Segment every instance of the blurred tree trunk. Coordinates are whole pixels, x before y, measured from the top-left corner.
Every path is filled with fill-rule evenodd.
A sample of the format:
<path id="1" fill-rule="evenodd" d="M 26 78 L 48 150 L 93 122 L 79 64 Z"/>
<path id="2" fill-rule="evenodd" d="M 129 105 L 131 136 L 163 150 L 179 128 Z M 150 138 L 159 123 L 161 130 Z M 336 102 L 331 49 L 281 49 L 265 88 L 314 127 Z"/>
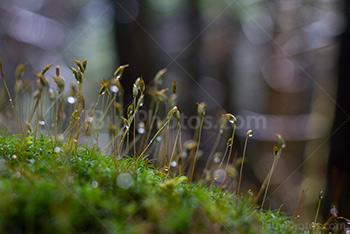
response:
<path id="1" fill-rule="evenodd" d="M 155 73 L 153 62 L 151 42 L 152 39 L 150 35 L 149 24 L 149 17 L 147 9 L 147 1 L 143 0 L 133 1 L 117 0 L 115 4 L 115 28 L 117 48 L 119 59 L 119 65 L 127 64 L 131 65 L 125 71 L 121 82 L 125 91 L 124 101 L 125 107 L 132 103 L 132 86 L 137 77 L 143 76 L 147 86 L 151 81 Z"/>
<path id="2" fill-rule="evenodd" d="M 344 7 L 344 16 L 346 16 L 346 28 L 340 39 L 340 49 L 338 71 L 339 71 L 338 78 L 337 104 L 333 128 L 333 134 L 330 141 L 331 145 L 330 155 L 328 167 L 326 200 L 324 207 L 324 213 L 325 217 L 329 216 L 329 211 L 331 206 L 335 206 L 339 211 L 339 215 L 349 218 L 350 216 L 350 190 L 349 186 L 350 182 L 350 172 L 349 168 L 350 164 L 350 123 L 349 119 L 350 107 L 350 68 L 349 64 L 350 58 L 350 1 L 343 1 Z"/>

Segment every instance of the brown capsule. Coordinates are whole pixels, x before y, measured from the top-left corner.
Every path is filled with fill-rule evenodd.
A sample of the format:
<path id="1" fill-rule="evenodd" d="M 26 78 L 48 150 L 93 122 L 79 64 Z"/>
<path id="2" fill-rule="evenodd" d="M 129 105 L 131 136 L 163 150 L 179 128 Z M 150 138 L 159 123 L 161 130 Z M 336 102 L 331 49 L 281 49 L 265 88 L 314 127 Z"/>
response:
<path id="1" fill-rule="evenodd" d="M 229 113 L 222 115 L 225 116 L 230 123 L 232 124 L 236 124 L 237 122 L 237 120 L 235 116 Z"/>
<path id="2" fill-rule="evenodd" d="M 133 97 L 136 98 L 138 94 L 138 89 L 136 85 L 137 84 L 133 84 L 133 90 L 132 88 L 133 93 Z"/>
<path id="3" fill-rule="evenodd" d="M 141 77 L 139 85 L 140 86 L 140 90 L 141 94 L 143 94 L 145 90 L 145 83 L 142 77 Z"/>
<path id="4" fill-rule="evenodd" d="M 56 76 L 60 76 L 60 70 L 59 66 L 56 66 Z"/>
<path id="5" fill-rule="evenodd" d="M 274 146 L 273 150 L 275 158 L 277 155 L 278 157 L 278 154 L 279 150 L 277 146 Z"/>
<path id="6" fill-rule="evenodd" d="M 172 85 L 172 93 L 175 95 L 177 91 L 177 83 L 175 80 Z"/>
<path id="7" fill-rule="evenodd" d="M 122 107 L 120 103 L 116 102 L 114 104 L 114 108 L 115 108 L 119 116 L 122 116 Z"/>
<path id="8" fill-rule="evenodd" d="M 101 84 L 99 84 L 101 87 L 99 93 L 99 95 L 102 95 L 106 93 L 108 95 L 109 95 L 109 91 L 108 87 L 110 80 L 108 80 L 106 81 L 103 77 L 103 80 Z"/>
<path id="9" fill-rule="evenodd" d="M 127 113 L 128 117 L 130 117 L 133 111 L 133 104 L 131 104 L 128 106 Z"/>
<path id="10" fill-rule="evenodd" d="M 78 67 L 82 73 L 83 71 L 84 73 L 84 68 L 80 61 L 74 60 L 72 60 Z"/>
<path id="11" fill-rule="evenodd" d="M 116 79 L 120 79 L 123 73 L 125 68 L 129 67 L 129 64 L 125 64 L 127 65 L 122 65 L 118 67 L 116 71 L 114 73 L 114 78 Z"/>
<path id="12" fill-rule="evenodd" d="M 253 130 L 248 130 L 246 134 L 247 137 L 252 137 L 254 132 Z"/>
<path id="13" fill-rule="evenodd" d="M 19 64 L 16 69 L 15 72 L 15 79 L 18 80 L 22 78 L 23 76 L 26 65 L 24 62 L 23 64 Z"/>
<path id="14" fill-rule="evenodd" d="M 57 86 L 57 90 L 59 94 L 62 94 L 64 90 L 65 85 L 65 81 L 63 77 L 59 76 L 55 76 L 53 77 L 52 77 Z"/>
<path id="15" fill-rule="evenodd" d="M 130 127 L 130 123 L 129 122 L 126 118 L 122 117 L 121 117 L 126 127 L 129 128 Z"/>
<path id="16" fill-rule="evenodd" d="M 53 64 L 51 64 L 46 66 L 42 69 L 41 74 L 43 75 L 48 71 Z"/>
<path id="17" fill-rule="evenodd" d="M 84 72 L 86 69 L 87 65 L 87 61 L 85 60 L 84 59 L 82 66 L 83 64 Z"/>
<path id="18" fill-rule="evenodd" d="M 156 90 L 159 86 L 160 84 L 161 86 L 162 80 L 164 76 L 167 71 L 167 69 L 163 68 L 165 69 L 163 69 L 159 71 L 158 72 L 156 75 L 154 81 Z"/>
<path id="19" fill-rule="evenodd" d="M 156 91 L 155 90 L 156 97 L 157 97 L 159 101 L 167 102 L 168 98 L 166 94 L 164 93 L 169 89 L 162 89 L 164 90 Z"/>
<path id="20" fill-rule="evenodd" d="M 196 103 L 198 107 L 197 106 L 197 111 L 200 116 L 203 117 L 205 116 L 205 109 L 207 104 L 204 102 L 203 102 L 199 104 L 197 103 Z"/>

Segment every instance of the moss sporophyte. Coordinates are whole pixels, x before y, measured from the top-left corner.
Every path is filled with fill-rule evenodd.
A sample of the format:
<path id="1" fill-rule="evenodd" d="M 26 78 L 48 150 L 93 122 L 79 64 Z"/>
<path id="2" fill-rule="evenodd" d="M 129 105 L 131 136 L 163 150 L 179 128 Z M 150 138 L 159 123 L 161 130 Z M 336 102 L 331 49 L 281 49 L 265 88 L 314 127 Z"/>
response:
<path id="1" fill-rule="evenodd" d="M 19 65 L 15 73 L 15 94 L 13 98 L 7 86 L 0 59 L 0 70 L 10 109 L 1 112 L 0 122 L 3 129 L 0 138 L 0 233 L 60 233 L 64 232 L 91 233 L 307 233 L 340 232 L 339 224 L 334 230 L 328 227 L 347 219 L 334 215 L 324 224 L 317 223 L 318 209 L 312 227 L 301 228 L 296 217 L 302 215 L 300 205 L 293 217 L 283 216 L 279 211 L 265 210 L 264 206 L 272 176 L 286 144 L 281 135 L 277 135 L 277 145 L 273 149 L 273 162 L 270 170 L 256 195 L 250 190 L 244 191 L 242 187 L 244 165 L 246 161 L 248 140 L 253 134 L 252 129 L 247 132 L 242 155 L 233 150 L 237 121 L 236 117 L 230 113 L 222 115 L 213 146 L 208 155 L 208 159 L 203 168 L 197 168 L 203 142 L 203 125 L 206 112 L 206 103 L 197 103 L 197 123 L 193 136 L 183 142 L 182 135 L 181 111 L 177 104 L 177 96 L 180 88 L 175 80 L 169 92 L 167 88 L 161 88 L 162 80 L 166 78 L 166 69 L 159 71 L 151 84 L 145 84 L 142 77 L 136 78 L 131 91 L 133 98 L 132 103 L 124 103 L 124 90 L 120 82 L 124 71 L 130 65 L 122 65 L 107 79 L 102 79 L 96 101 L 91 105 L 85 104 L 84 90 L 85 76 L 88 72 L 87 62 L 74 60 L 71 69 L 75 82 L 68 85 L 59 68 L 55 67 L 55 75 L 51 77 L 55 87 L 51 87 L 46 75 L 53 65 L 48 65 L 35 74 L 36 86 L 22 78 L 26 64 Z M 147 119 L 140 121 L 137 116 L 146 98 L 150 99 Z M 12 121 L 2 113 L 14 114 L 17 125 L 10 132 L 4 129 L 5 121 Z M 227 139 L 223 139 L 226 124 L 231 125 Z M 227 142 L 223 150 L 220 146 L 221 140 Z M 25 92 L 18 91 L 26 85 Z M 17 136 L 11 132 L 20 132 Z M 265 193 L 261 202 L 260 197 Z"/>

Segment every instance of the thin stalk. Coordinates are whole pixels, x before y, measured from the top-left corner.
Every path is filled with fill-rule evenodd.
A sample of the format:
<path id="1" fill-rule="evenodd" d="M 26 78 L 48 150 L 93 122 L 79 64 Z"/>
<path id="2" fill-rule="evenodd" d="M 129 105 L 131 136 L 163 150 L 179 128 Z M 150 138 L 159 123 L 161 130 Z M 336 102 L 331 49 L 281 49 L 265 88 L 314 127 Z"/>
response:
<path id="1" fill-rule="evenodd" d="M 323 191 L 320 191 L 318 205 L 314 221 L 313 226 L 313 234 L 316 230 L 316 224 L 320 208 L 321 203 L 323 196 Z"/>
<path id="2" fill-rule="evenodd" d="M 118 155 L 120 147 L 122 147 L 124 140 L 128 131 L 128 127 L 126 127 L 126 131 L 124 133 L 120 143 L 118 146 L 118 147 L 114 155 L 114 159 L 116 159 L 117 154 Z"/>
<path id="3" fill-rule="evenodd" d="M 204 120 L 204 114 L 201 118 L 201 121 L 199 129 L 198 137 L 198 141 L 196 151 L 194 158 L 193 167 L 192 166 L 192 171 L 189 183 L 192 183 L 193 176 L 196 162 L 198 154 L 199 147 L 201 138 L 201 134 Z"/>
<path id="4" fill-rule="evenodd" d="M 170 117 L 159 129 L 148 144 L 139 156 L 138 155 L 137 161 L 143 156 L 146 151 L 150 146 L 159 134 L 170 121 L 171 119 Z"/>
<path id="5" fill-rule="evenodd" d="M 272 175 L 272 174 L 276 167 L 278 163 L 280 156 L 282 152 L 282 148 L 280 148 L 277 154 L 274 159 L 274 163 L 273 163 L 271 168 L 263 183 L 260 188 L 253 202 L 251 207 L 254 207 L 257 203 L 262 194 L 266 187 L 269 179 Z"/>
<path id="6" fill-rule="evenodd" d="M 145 140 L 142 142 L 144 142 L 143 145 L 142 143 L 140 147 L 141 147 L 145 144 L 144 143 L 147 143 L 150 136 L 150 134 L 152 130 L 154 123 L 156 119 L 157 114 L 159 107 L 159 101 L 156 101 L 156 104 L 154 114 L 153 114 L 151 122 L 147 130 L 147 134 Z"/>
<path id="7" fill-rule="evenodd" d="M 265 191 L 261 207 L 261 211 L 263 209 L 265 200 L 266 198 L 267 193 L 271 180 L 273 172 L 273 170 L 275 167 L 277 161 L 277 157 L 274 157 L 273 163 L 272 165 L 272 169 L 269 174 L 268 179 L 267 185 Z"/>
<path id="8" fill-rule="evenodd" d="M 227 145 L 226 146 L 224 154 L 221 161 L 218 169 L 221 169 L 221 167 L 223 163 L 224 159 L 225 160 L 229 146 L 230 146 L 229 142 L 231 141 L 231 137 L 228 141 Z M 210 188 L 211 188 L 214 183 L 215 178 L 213 178 L 211 183 Z M 232 145 L 232 142 L 231 143 Z"/>
<path id="9" fill-rule="evenodd" d="M 207 161 L 203 171 L 204 172 L 209 168 L 212 162 L 214 154 L 219 143 L 222 135 L 223 131 L 224 130 L 220 129 L 218 134 L 216 138 L 212 149 L 210 153 Z M 203 172 L 202 177 L 203 179 L 204 174 Z"/>
<path id="10" fill-rule="evenodd" d="M 240 170 L 239 180 L 237 192 L 237 203 L 238 201 L 238 200 L 240 189 L 242 177 L 244 161 L 245 161 L 246 150 L 247 146 L 248 138 L 251 137 L 251 136 L 253 132 L 252 130 L 249 130 L 246 135 L 245 143 L 243 152 L 243 156 L 241 165 Z"/>
<path id="11" fill-rule="evenodd" d="M 236 123 L 235 125 L 234 123 L 233 128 L 231 139 L 231 144 L 229 154 L 227 163 L 226 168 L 227 171 L 227 167 L 232 153 L 234 141 L 235 132 L 236 128 Z"/>
<path id="12" fill-rule="evenodd" d="M 145 129 L 146 131 L 144 135 L 142 136 L 140 146 L 139 144 L 138 152 L 140 152 L 141 151 L 143 146 L 144 146 L 145 139 L 147 136 L 149 131 L 151 120 L 152 115 L 152 111 L 149 111 L 149 116 L 147 118 Z M 155 101 L 154 100 L 156 99 L 152 98 L 151 101 L 150 105 L 149 110 L 153 110 Z"/>
<path id="13" fill-rule="evenodd" d="M 167 125 L 167 127 L 165 137 L 164 145 L 160 160 L 159 169 L 160 169 L 162 165 L 162 161 L 164 157 L 164 155 L 166 160 L 165 164 L 167 164 L 167 160 L 168 148 L 169 132 L 169 125 Z"/>
<path id="14" fill-rule="evenodd" d="M 11 106 L 14 112 L 16 118 L 20 127 L 22 134 L 22 135 L 24 139 L 25 135 L 23 128 L 16 111 L 14 106 L 13 101 L 8 88 L 6 83 L 5 78 L 3 72 L 1 59 L 0 62 L 0 69 L 4 85 L 6 90 L 9 97 L 9 100 L 11 104 Z"/>
<path id="15" fill-rule="evenodd" d="M 177 129 L 177 130 L 173 146 L 170 157 L 168 165 L 169 168 L 170 166 L 171 162 L 174 155 L 177 144 L 178 139 L 180 134 L 181 128 Z"/>

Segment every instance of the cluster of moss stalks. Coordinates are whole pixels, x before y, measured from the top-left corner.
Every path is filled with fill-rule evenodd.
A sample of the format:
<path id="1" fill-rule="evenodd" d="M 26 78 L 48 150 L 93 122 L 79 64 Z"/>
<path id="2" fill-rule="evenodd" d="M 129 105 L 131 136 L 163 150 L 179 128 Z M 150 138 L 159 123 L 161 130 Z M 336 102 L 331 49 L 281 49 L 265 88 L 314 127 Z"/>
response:
<path id="1" fill-rule="evenodd" d="M 0 59 L 0 69 L 8 101 L 4 104 L 10 107 L 4 112 L 15 117 L 20 134 L 12 135 L 3 129 L 0 139 L 0 233 L 215 233 L 320 233 L 331 231 L 324 225 L 314 222 L 311 228 L 303 230 L 299 228 L 296 214 L 294 218 L 283 216 L 277 211 L 263 209 L 270 181 L 285 144 L 283 138 L 278 134 L 278 145 L 273 149 L 274 159 L 271 168 L 259 191 L 255 194 L 250 191 L 240 191 L 243 167 L 248 138 L 252 136 L 254 131 L 248 130 L 242 157 L 236 160 L 237 154 L 231 158 L 236 126 L 236 119 L 230 112 L 221 116 L 217 137 L 204 170 L 195 170 L 200 151 L 201 132 L 205 115 L 205 103 L 198 104 L 198 123 L 193 138 L 183 144 L 181 138 L 181 116 L 176 104 L 177 85 L 174 81 L 169 97 L 166 89 L 158 89 L 167 70 L 160 70 L 152 83 L 147 88 L 142 78 L 136 79 L 132 92 L 134 99 L 130 105 L 124 105 L 123 100 L 124 90 L 120 83 L 126 65 L 119 67 L 110 79 L 101 81 L 97 102 L 87 109 L 83 93 L 84 75 L 88 63 L 74 60 L 76 68 L 70 67 L 77 82 L 71 84 L 69 92 L 65 92 L 65 80 L 60 74 L 60 69 L 56 66 L 56 75 L 50 78 L 56 83 L 55 91 L 50 86 L 45 74 L 52 65 L 48 65 L 40 72 L 36 74 L 36 91 L 23 77 L 25 64 L 18 65 L 15 74 L 15 95 L 13 99 L 6 84 Z M 137 122 L 136 113 L 143 105 L 145 93 L 150 96 L 150 114 L 146 122 Z M 220 154 L 219 144 L 226 125 L 232 126 L 224 153 Z M 102 143 L 99 137 L 103 130 L 108 131 L 109 141 Z M 175 129 L 170 128 L 170 123 L 175 123 Z M 99 116 L 95 115 L 97 109 L 101 110 Z M 101 123 L 106 123 L 106 130 Z"/>

